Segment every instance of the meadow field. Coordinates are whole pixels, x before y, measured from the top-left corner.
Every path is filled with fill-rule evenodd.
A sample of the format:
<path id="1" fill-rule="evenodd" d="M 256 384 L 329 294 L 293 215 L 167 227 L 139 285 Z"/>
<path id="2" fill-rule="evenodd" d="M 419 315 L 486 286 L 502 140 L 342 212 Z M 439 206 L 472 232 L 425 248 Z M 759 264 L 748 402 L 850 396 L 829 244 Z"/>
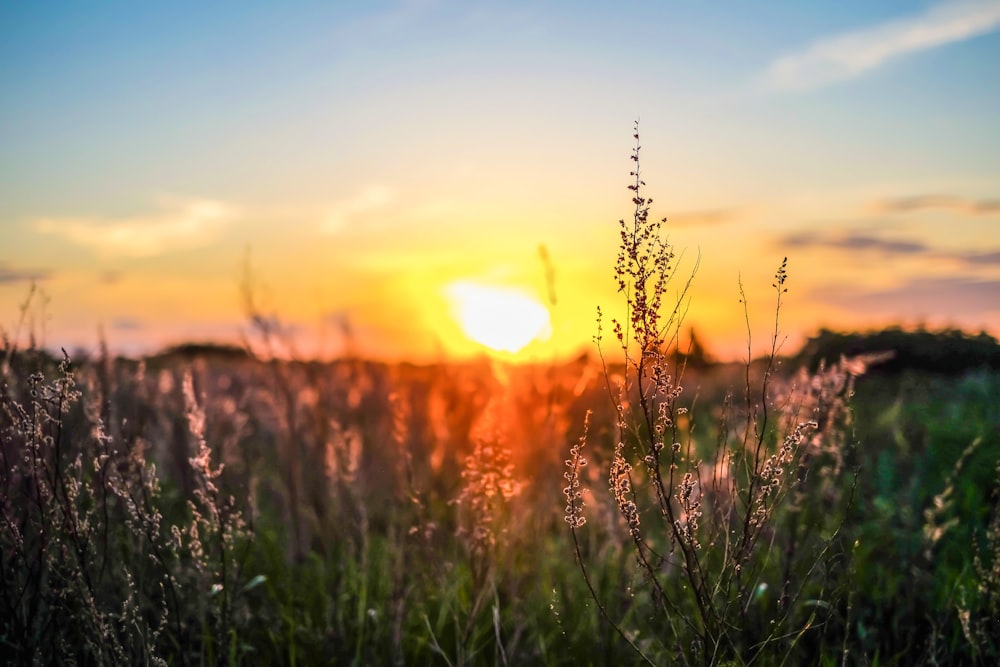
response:
<path id="1" fill-rule="evenodd" d="M 788 277 L 785 262 L 774 273 L 775 323 L 770 353 L 744 363 L 714 364 L 685 340 L 683 275 L 675 281 L 673 255 L 633 173 L 633 216 L 622 223 L 616 273 L 629 318 L 597 322 L 595 351 L 571 360 L 518 364 L 492 357 L 432 364 L 380 363 L 352 356 L 325 363 L 270 354 L 280 334 L 265 317 L 251 317 L 255 339 L 243 347 L 188 345 L 140 358 L 55 355 L 5 334 L 0 384 L 0 657 L 4 664 L 454 665 L 667 664 L 690 665 L 990 665 L 1000 659 L 1000 348 L 988 334 L 891 330 L 852 335 L 824 330 L 799 351 L 780 351 L 780 314 Z"/>
<path id="2" fill-rule="evenodd" d="M 636 508 L 641 524 L 644 562 L 608 483 L 620 434 L 600 364 L 593 358 L 557 365 L 509 367 L 489 362 L 425 366 L 387 365 L 350 360 L 329 364 L 292 363 L 195 349 L 138 361 L 104 358 L 59 361 L 37 350 L 8 351 L 3 376 L 1 653 L 8 664 L 635 664 L 645 656 L 657 664 L 990 664 L 996 659 L 1000 553 L 996 465 L 1000 451 L 1000 373 L 990 367 L 945 373 L 906 369 L 856 377 L 848 406 L 824 412 L 840 424 L 823 425 L 823 438 L 798 443 L 749 557 L 747 580 L 736 578 L 735 546 L 715 533 L 726 481 L 709 469 L 740 477 L 737 464 L 719 467 L 720 448 L 737 452 L 747 418 L 746 369 L 737 365 L 689 367 L 677 403 L 691 407 L 675 424 L 681 470 L 690 464 L 704 473 L 692 483 L 704 506 L 701 524 L 687 532 L 708 582 L 731 579 L 729 598 L 717 591 L 708 601 L 725 628 L 704 621 L 676 540 L 662 521 L 633 437 L 624 438 Z M 775 373 L 774 387 L 830 390 L 845 400 L 847 369 L 796 376 L 788 359 Z M 571 475 L 584 490 L 580 524 L 567 525 L 564 473 L 588 421 L 585 468 Z M 763 441 L 769 457 L 779 446 L 780 420 L 773 417 Z M 758 389 L 761 367 L 753 365 L 750 391 Z M 737 534 L 744 504 L 737 501 L 733 510 Z"/>

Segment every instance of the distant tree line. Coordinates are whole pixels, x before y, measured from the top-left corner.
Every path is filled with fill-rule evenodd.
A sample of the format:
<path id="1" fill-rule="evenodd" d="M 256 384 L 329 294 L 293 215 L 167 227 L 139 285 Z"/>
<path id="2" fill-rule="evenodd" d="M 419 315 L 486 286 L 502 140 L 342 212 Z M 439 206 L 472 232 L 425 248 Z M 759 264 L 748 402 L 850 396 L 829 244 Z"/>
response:
<path id="1" fill-rule="evenodd" d="M 898 326 L 870 332 L 837 332 L 825 329 L 809 339 L 794 360 L 814 370 L 823 362 L 834 363 L 842 357 L 891 352 L 892 356 L 879 362 L 870 372 L 895 373 L 910 369 L 945 374 L 960 374 L 973 370 L 987 369 L 1000 370 L 1000 343 L 992 336 L 984 332 L 973 334 L 956 329 L 933 331 L 922 329 L 907 331 Z"/>
<path id="2" fill-rule="evenodd" d="M 842 356 L 877 355 L 881 357 L 869 372 L 890 374 L 909 369 L 951 375 L 958 375 L 975 370 L 1000 370 L 1000 341 L 985 332 L 974 334 L 957 329 L 931 331 L 924 329 L 908 330 L 896 326 L 885 329 L 865 332 L 838 332 L 823 328 L 789 359 L 796 366 L 803 365 L 814 372 L 824 360 L 828 365 L 839 361 Z M 193 342 L 174 345 L 145 358 L 155 366 L 198 357 L 235 362 L 251 359 L 245 347 L 225 343 Z M 679 341 L 678 360 L 689 368 L 708 368 L 718 361 L 705 346 L 696 331 L 690 329 L 687 341 Z M 30 350 L 29 357 L 53 369 L 58 363 L 59 357 L 44 350 Z M 5 361 L 12 366 L 24 362 L 23 355 L 12 352 Z M 81 362 L 91 355 L 79 350 L 70 355 L 74 362 Z"/>

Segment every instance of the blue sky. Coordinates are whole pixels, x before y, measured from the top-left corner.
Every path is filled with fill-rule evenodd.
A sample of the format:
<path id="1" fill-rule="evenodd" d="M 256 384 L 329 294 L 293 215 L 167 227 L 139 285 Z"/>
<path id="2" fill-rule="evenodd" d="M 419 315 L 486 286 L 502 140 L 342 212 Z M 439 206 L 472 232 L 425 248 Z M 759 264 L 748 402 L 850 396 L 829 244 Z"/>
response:
<path id="1" fill-rule="evenodd" d="M 94 346 L 98 326 L 122 350 L 146 349 L 183 339 L 232 336 L 240 327 L 239 268 L 248 248 L 271 309 L 313 337 L 332 321 L 348 318 L 375 354 L 393 357 L 473 352 L 447 316 L 446 286 L 462 279 L 544 292 L 536 248 L 549 248 L 561 295 L 553 338 L 567 351 L 589 342 L 595 306 L 616 303 L 611 279 L 617 219 L 629 214 L 626 184 L 633 120 L 640 118 L 645 180 L 675 244 L 702 258 L 690 318 L 721 350 L 738 348 L 740 313 L 734 297 L 741 275 L 765 322 L 770 274 L 787 253 L 794 282 L 786 318 L 790 336 L 800 338 L 821 326 L 873 326 L 894 322 L 1000 328 L 1000 14 L 999 2 L 678 3 L 428 2 L 365 3 L 3 3 L 0 19 L 0 324 L 11 330 L 31 278 L 48 294 L 46 334 L 53 344 Z"/>

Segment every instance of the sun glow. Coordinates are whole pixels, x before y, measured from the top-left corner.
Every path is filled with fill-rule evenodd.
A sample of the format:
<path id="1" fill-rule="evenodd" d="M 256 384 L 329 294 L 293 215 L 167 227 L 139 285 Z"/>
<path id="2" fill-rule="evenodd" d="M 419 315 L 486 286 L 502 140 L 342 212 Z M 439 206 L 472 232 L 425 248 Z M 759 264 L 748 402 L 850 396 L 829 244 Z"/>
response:
<path id="1" fill-rule="evenodd" d="M 552 334 L 548 310 L 542 304 L 525 292 L 511 288 L 483 285 L 467 281 L 456 281 L 446 286 L 444 292 L 452 306 L 453 315 L 468 338 L 498 352 L 516 353 L 535 340 L 545 340 Z"/>

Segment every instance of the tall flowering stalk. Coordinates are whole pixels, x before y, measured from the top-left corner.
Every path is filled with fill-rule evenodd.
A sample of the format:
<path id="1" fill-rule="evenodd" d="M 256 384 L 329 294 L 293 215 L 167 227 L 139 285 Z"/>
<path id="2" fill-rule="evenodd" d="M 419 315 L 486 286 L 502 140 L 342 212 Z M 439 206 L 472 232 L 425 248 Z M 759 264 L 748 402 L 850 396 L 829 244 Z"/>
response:
<path id="1" fill-rule="evenodd" d="M 566 499 L 565 516 L 565 521 L 573 529 L 580 528 L 587 522 L 583 510 L 585 504 L 582 493 L 580 477 L 583 468 L 588 465 L 588 460 L 583 454 L 583 448 L 586 444 L 587 434 L 591 413 L 589 410 L 585 416 L 584 433 L 577 443 L 570 448 L 570 458 L 564 462 L 568 470 L 563 474 L 568 483 L 563 492 Z"/>
<path id="2" fill-rule="evenodd" d="M 816 592 L 815 582 L 836 539 L 809 532 L 796 521 L 797 506 L 789 498 L 801 499 L 807 481 L 832 459 L 818 456 L 823 438 L 836 433 L 844 415 L 843 393 L 812 391 L 813 386 L 828 386 L 819 377 L 776 398 L 772 386 L 778 348 L 778 317 L 787 279 L 787 258 L 778 268 L 773 286 L 777 295 L 772 345 L 758 389 L 752 391 L 748 361 L 746 414 L 732 416 L 732 405 L 724 404 L 714 452 L 706 451 L 681 424 L 690 420 L 682 398 L 683 356 L 677 354 L 688 294 L 695 270 L 673 290 L 675 252 L 663 234 L 665 220 L 652 219 L 641 173 L 639 132 L 636 124 L 629 187 L 633 208 L 632 221 L 619 220 L 619 248 L 613 274 L 625 302 L 626 316 L 611 322 L 624 367 L 618 379 L 602 349 L 602 314 L 599 308 L 597 343 L 616 416 L 615 442 L 608 477 L 609 491 L 647 587 L 632 605 L 652 605 L 642 616 L 662 619 L 642 645 L 610 614 L 592 586 L 577 534 L 586 526 L 580 470 L 587 461 L 582 454 L 584 439 L 572 447 L 566 465 L 566 514 L 581 571 L 601 614 L 646 662 L 656 658 L 682 664 L 751 663 L 790 656 L 796 642 L 817 619 L 800 606 L 805 591 Z M 809 544 L 808 554 L 797 548 L 802 541 Z"/>

